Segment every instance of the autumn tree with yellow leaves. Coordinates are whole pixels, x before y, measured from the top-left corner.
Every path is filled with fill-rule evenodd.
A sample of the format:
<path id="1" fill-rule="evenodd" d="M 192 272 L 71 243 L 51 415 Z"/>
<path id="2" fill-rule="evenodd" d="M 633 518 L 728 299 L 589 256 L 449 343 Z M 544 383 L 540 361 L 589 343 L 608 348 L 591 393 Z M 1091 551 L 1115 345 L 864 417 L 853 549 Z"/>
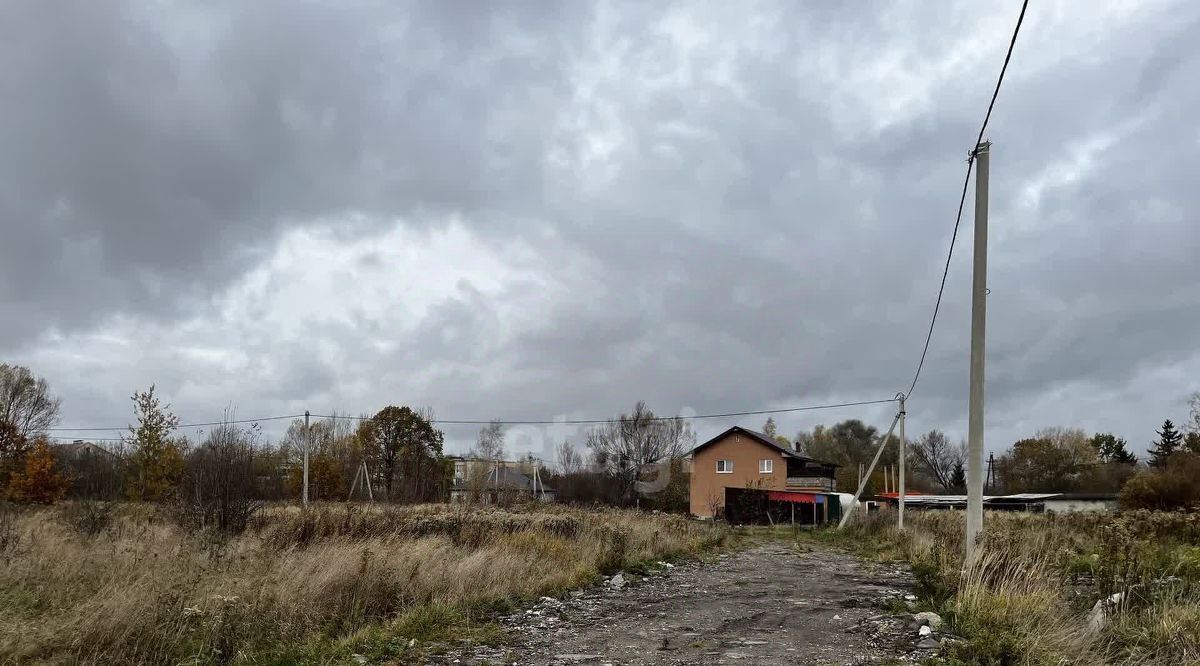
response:
<path id="1" fill-rule="evenodd" d="M 129 434 L 122 438 L 124 445 L 131 451 L 127 468 L 126 493 L 130 500 L 151 501 L 161 501 L 169 498 L 179 483 L 183 469 L 183 441 L 172 439 L 171 434 L 178 428 L 179 420 L 170 410 L 170 405 L 161 405 L 153 385 L 146 392 L 135 392 L 132 397 L 135 407 L 136 426 L 131 425 Z"/>
<path id="2" fill-rule="evenodd" d="M 8 492 L 11 501 L 44 504 L 52 504 L 64 498 L 70 481 L 57 470 L 56 461 L 45 438 L 38 438 L 24 460 L 24 468 L 12 475 L 9 481 Z"/>

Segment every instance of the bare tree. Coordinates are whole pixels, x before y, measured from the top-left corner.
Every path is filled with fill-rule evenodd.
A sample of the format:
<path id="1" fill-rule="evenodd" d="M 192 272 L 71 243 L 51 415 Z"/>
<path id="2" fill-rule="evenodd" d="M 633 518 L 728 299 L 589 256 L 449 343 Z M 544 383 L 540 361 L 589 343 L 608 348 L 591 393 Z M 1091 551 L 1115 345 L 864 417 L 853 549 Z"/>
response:
<path id="1" fill-rule="evenodd" d="M 51 394 L 46 379 L 35 377 L 28 368 L 0 363 L 0 422 L 9 424 L 22 440 L 28 440 L 43 433 L 57 422 L 60 404 L 60 400 Z"/>
<path id="2" fill-rule="evenodd" d="M 232 413 L 226 411 L 225 422 L 211 429 L 203 442 L 187 454 L 182 475 L 178 507 L 181 523 L 193 529 L 210 528 L 229 533 L 239 533 L 244 530 L 253 516 L 262 506 L 256 466 L 256 457 L 259 452 L 260 433 L 257 423 L 246 429 L 228 422 L 232 420 Z"/>
<path id="3" fill-rule="evenodd" d="M 1051 492 L 1083 490 L 1091 484 L 1101 460 L 1089 437 L 1081 430 L 1073 428 L 1052 427 L 1038 430 L 1033 437 L 1019 440 L 996 461 L 996 472 L 1006 492 Z"/>
<path id="4" fill-rule="evenodd" d="M 816 425 L 812 431 L 799 431 L 793 440 L 795 450 L 805 455 L 813 456 L 813 451 L 819 448 L 819 444 L 828 438 L 828 429 L 823 425 Z"/>
<path id="5" fill-rule="evenodd" d="M 500 420 L 494 419 L 482 428 L 478 433 L 476 446 L 471 453 L 474 456 L 484 460 L 495 461 L 502 461 L 504 457 L 504 426 Z"/>
<path id="6" fill-rule="evenodd" d="M 952 443 L 942 431 L 932 430 L 912 443 L 911 449 L 917 469 L 926 475 L 946 492 L 952 492 L 956 487 L 955 470 L 962 468 L 966 460 L 966 448 L 964 442 Z"/>
<path id="7" fill-rule="evenodd" d="M 71 483 L 68 493 L 69 498 L 79 500 L 115 500 L 121 496 L 123 489 L 124 471 L 122 458 L 118 453 L 91 442 L 76 442 L 71 444 L 55 446 L 55 455 L 57 462 Z"/>
<path id="8" fill-rule="evenodd" d="M 563 474 L 568 475 L 577 473 L 583 469 L 583 458 L 573 445 L 567 440 L 565 440 L 556 447 L 556 456 L 558 464 Z"/>
<path id="9" fill-rule="evenodd" d="M 476 446 L 469 451 L 465 471 L 469 500 L 473 502 L 479 501 L 489 494 L 489 487 L 495 486 L 496 499 L 499 500 L 500 467 L 504 459 L 504 427 L 501 421 L 494 419 L 478 431 Z"/>
<path id="10" fill-rule="evenodd" d="M 630 415 L 621 414 L 615 421 L 596 426 L 588 433 L 587 444 L 597 464 L 620 483 L 623 498 L 627 501 L 632 499 L 636 483 L 648 466 L 664 462 L 678 457 L 695 442 L 695 436 L 689 424 L 679 417 L 656 417 L 643 401 L 639 401 Z"/>
<path id="11" fill-rule="evenodd" d="M 763 434 L 774 440 L 787 449 L 793 449 L 793 444 L 791 440 L 778 432 L 778 429 L 773 417 L 768 417 L 763 427 Z"/>
<path id="12" fill-rule="evenodd" d="M 312 422 L 306 432 L 303 418 L 293 420 L 279 443 L 279 453 L 287 467 L 287 484 L 292 494 L 298 493 L 302 485 L 303 455 L 306 445 L 309 449 L 310 465 L 310 498 L 322 500 L 344 499 L 346 490 L 359 472 L 365 455 L 352 418 L 335 410 L 331 416 Z"/>

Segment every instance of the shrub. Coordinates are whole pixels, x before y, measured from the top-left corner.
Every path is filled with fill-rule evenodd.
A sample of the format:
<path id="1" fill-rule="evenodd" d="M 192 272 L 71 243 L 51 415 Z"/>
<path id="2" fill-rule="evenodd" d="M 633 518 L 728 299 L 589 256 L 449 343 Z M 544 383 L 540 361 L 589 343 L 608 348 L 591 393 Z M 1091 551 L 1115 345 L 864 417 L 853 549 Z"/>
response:
<path id="1" fill-rule="evenodd" d="M 254 432 L 241 429 L 231 424 L 223 424 L 214 428 L 203 443 L 189 454 L 185 460 L 178 505 L 178 515 L 182 524 L 193 529 L 211 529 L 224 534 L 236 534 L 245 530 L 254 515 L 264 504 L 257 498 Z"/>
<path id="2" fill-rule="evenodd" d="M 113 504 L 109 502 L 90 500 L 84 500 L 69 503 L 62 509 L 62 517 L 65 523 L 82 536 L 89 538 L 94 538 L 107 531 L 112 527 L 114 520 L 114 513 Z"/>
<path id="3" fill-rule="evenodd" d="M 1070 515 L 990 513 L 985 518 L 985 537 L 973 561 L 963 564 L 963 515 L 959 512 L 916 513 L 908 518 L 907 536 L 894 528 L 894 516 L 861 516 L 844 531 L 818 531 L 812 535 L 887 559 L 909 559 L 923 604 L 943 614 L 950 631 L 965 639 L 950 646 L 945 655 L 951 664 L 1143 664 L 1194 663 L 1200 645 L 1200 512 L 1135 511 Z M 1095 602 L 1121 592 L 1120 603 L 1109 609 L 1104 631 L 1090 631 L 1086 617 Z"/>
<path id="4" fill-rule="evenodd" d="M 1200 485 L 1197 481 L 1200 477 L 1200 455 L 1183 452 L 1171 455 L 1164 467 L 1139 472 L 1126 483 L 1120 494 L 1120 503 L 1123 509 L 1147 509 L 1168 510 L 1180 508 L 1200 508 Z"/>

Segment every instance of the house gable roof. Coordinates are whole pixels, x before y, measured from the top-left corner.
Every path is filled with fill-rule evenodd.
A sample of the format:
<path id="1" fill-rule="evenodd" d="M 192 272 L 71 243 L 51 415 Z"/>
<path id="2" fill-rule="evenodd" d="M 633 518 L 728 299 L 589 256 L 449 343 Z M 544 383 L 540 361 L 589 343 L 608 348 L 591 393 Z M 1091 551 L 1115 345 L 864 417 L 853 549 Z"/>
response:
<path id="1" fill-rule="evenodd" d="M 724 439 L 732 434 L 744 434 L 753 441 L 776 451 L 787 458 L 824 465 L 837 466 L 836 464 L 817 460 L 793 450 L 784 447 L 776 441 L 765 434 L 739 426 L 734 426 L 694 448 L 691 453 L 694 455 L 700 451 Z"/>
<path id="2" fill-rule="evenodd" d="M 69 443 L 54 444 L 54 451 L 60 455 L 75 456 L 93 454 L 104 454 L 115 458 L 117 454 L 93 442 L 81 441 L 76 441 Z"/>

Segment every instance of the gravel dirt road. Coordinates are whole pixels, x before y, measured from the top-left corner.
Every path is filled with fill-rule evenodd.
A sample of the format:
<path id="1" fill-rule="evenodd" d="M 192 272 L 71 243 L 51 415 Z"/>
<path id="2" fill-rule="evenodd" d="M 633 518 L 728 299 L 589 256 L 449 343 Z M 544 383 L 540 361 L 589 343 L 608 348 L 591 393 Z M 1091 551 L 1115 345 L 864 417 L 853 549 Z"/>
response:
<path id="1" fill-rule="evenodd" d="M 624 573 L 593 589 L 575 592 L 567 599 L 546 599 L 502 620 L 513 642 L 503 650 L 481 649 L 442 657 L 449 663 L 511 663 L 541 665 L 590 664 L 651 665 L 706 664 L 891 664 L 916 660 L 926 654 L 916 648 L 918 638 L 909 614 L 893 615 L 882 608 L 889 599 L 903 599 L 912 581 L 905 566 L 871 563 L 828 549 L 805 550 L 782 542 L 771 542 L 707 561 L 659 567 L 646 577 Z"/>

